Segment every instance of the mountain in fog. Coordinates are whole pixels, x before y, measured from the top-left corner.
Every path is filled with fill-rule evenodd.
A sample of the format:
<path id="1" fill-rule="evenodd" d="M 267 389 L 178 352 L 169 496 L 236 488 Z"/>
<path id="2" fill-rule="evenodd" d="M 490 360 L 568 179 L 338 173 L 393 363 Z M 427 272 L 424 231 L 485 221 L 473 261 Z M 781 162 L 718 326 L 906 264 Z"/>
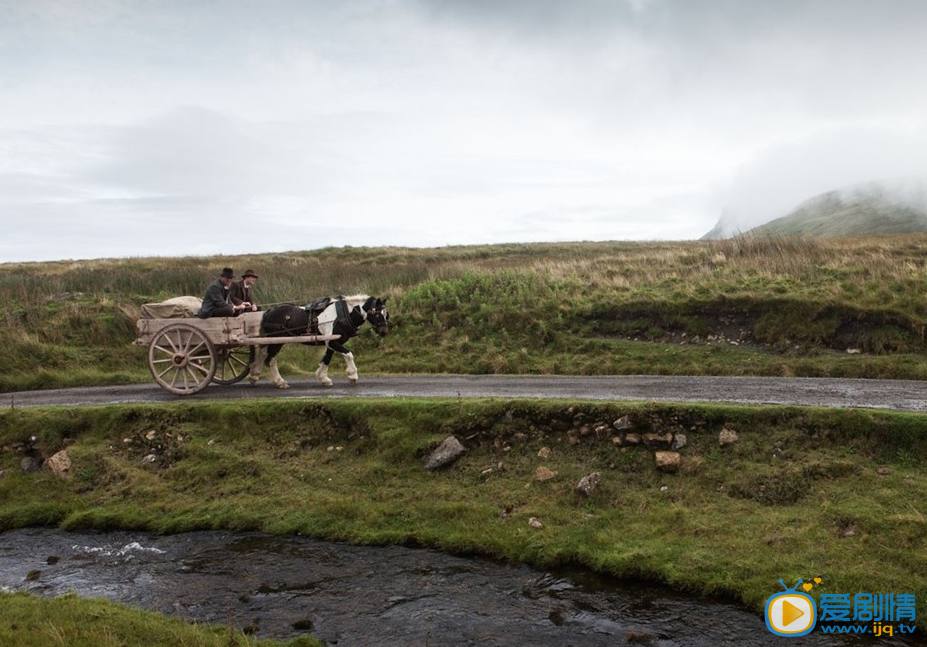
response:
<path id="1" fill-rule="evenodd" d="M 768 222 L 744 231 L 737 230 L 734 219 L 724 214 L 712 229 L 703 236 L 703 240 L 727 238 L 745 234 L 756 235 L 792 235 L 818 237 L 829 237 L 872 234 L 889 234 L 927 232 L 927 190 L 922 183 L 913 182 L 903 185 L 892 186 L 873 183 L 827 192 L 808 199 L 791 212 Z"/>

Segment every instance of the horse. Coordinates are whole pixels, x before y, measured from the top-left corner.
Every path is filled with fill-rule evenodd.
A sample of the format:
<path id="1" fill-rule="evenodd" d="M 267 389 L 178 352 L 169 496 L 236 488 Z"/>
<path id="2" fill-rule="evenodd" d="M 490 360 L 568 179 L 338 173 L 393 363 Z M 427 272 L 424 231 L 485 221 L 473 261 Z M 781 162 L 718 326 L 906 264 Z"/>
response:
<path id="1" fill-rule="evenodd" d="M 389 332 L 389 314 L 385 306 L 386 300 L 364 294 L 349 296 L 338 296 L 324 297 L 304 306 L 281 304 L 266 311 L 261 320 L 260 334 L 265 337 L 319 335 L 338 335 L 337 339 L 315 342 L 304 342 L 308 345 L 326 345 L 326 351 L 315 374 L 323 386 L 332 386 L 333 382 L 328 376 L 328 367 L 335 352 L 340 353 L 347 363 L 346 375 L 352 384 L 357 384 L 358 375 L 353 353 L 344 345 L 353 337 L 357 335 L 360 327 L 366 322 L 370 323 L 378 336 L 383 337 Z M 281 377 L 275 359 L 283 344 L 261 345 L 250 368 L 249 381 L 254 386 L 259 379 L 264 365 L 268 367 L 272 381 L 277 388 L 289 388 L 289 384 Z"/>

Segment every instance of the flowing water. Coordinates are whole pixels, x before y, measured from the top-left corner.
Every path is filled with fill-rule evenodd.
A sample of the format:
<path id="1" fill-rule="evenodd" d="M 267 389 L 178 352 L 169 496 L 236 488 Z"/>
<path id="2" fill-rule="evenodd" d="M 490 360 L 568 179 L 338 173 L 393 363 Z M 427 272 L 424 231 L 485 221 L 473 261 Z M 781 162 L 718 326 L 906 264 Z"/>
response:
<path id="1" fill-rule="evenodd" d="M 197 532 L 166 536 L 140 532 L 71 533 L 52 529 L 23 529 L 0 534 L 0 589 L 52 596 L 72 592 L 84 597 L 98 597 L 195 621 L 229 625 L 263 637 L 288 639 L 307 633 L 337 647 L 488 646 L 611 647 L 628 644 L 691 647 L 790 645 L 912 645 L 899 639 L 838 638 L 815 631 L 805 637 L 784 639 L 769 633 L 762 618 L 730 604 L 680 595 L 660 588 L 622 583 L 578 570 L 549 572 L 479 558 L 451 556 L 437 551 L 399 547 L 367 547 L 320 541 L 298 536 L 274 536 L 257 533 Z"/>

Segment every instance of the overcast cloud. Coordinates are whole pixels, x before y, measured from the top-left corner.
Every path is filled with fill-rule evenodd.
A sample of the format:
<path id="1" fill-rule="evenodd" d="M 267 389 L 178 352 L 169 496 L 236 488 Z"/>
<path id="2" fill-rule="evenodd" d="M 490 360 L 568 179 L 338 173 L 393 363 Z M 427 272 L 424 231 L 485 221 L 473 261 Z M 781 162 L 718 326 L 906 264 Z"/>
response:
<path id="1" fill-rule="evenodd" d="M 149 0 L 0 0 L 0 215 L 4 224 L 0 261 L 164 255 L 256 253 L 348 245 L 432 246 L 506 242 L 699 238 L 724 214 L 744 228 L 778 216 L 817 193 L 860 182 L 927 179 L 927 3 L 917 0 Z"/>

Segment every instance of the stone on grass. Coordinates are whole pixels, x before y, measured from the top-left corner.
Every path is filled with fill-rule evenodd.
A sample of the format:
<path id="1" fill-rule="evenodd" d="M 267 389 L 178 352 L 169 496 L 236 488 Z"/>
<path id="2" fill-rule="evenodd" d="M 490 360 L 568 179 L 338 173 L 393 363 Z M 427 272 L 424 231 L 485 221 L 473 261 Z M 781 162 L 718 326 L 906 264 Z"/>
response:
<path id="1" fill-rule="evenodd" d="M 550 480 L 557 476 L 558 472 L 550 469 L 545 466 L 539 466 L 536 470 L 535 476 L 536 480 L 542 482 Z"/>
<path id="2" fill-rule="evenodd" d="M 593 472 L 581 478 L 576 487 L 577 492 L 585 496 L 590 497 L 594 495 L 598 487 L 600 480 L 600 472 Z"/>
<path id="3" fill-rule="evenodd" d="M 449 436 L 442 441 L 435 450 L 432 451 L 425 461 L 425 469 L 431 471 L 441 468 L 450 464 L 467 451 L 461 442 L 455 436 Z"/>
<path id="4" fill-rule="evenodd" d="M 63 477 L 67 475 L 72 465 L 71 460 L 66 450 L 62 450 L 48 458 L 45 462 L 46 466 L 58 477 Z"/>
<path id="5" fill-rule="evenodd" d="M 626 415 L 614 421 L 613 426 L 616 430 L 620 431 L 624 431 L 629 429 L 633 426 L 629 417 L 630 416 Z"/>
<path id="6" fill-rule="evenodd" d="M 676 472 L 679 468 L 681 464 L 682 458 L 678 452 L 666 451 L 657 451 L 654 455 L 656 467 L 661 471 L 666 472 Z"/>
<path id="7" fill-rule="evenodd" d="M 722 447 L 739 442 L 739 436 L 736 431 L 725 426 L 720 432 L 718 441 L 720 446 Z"/>
<path id="8" fill-rule="evenodd" d="M 42 464 L 40 460 L 34 457 L 28 456 L 21 459 L 20 466 L 23 472 L 28 474 L 31 473 L 35 473 L 41 470 Z"/>
<path id="9" fill-rule="evenodd" d="M 668 448 L 671 444 L 674 436 L 668 432 L 664 434 L 658 433 L 647 433 L 642 436 L 642 440 L 645 446 L 650 447 L 655 447 Z"/>

